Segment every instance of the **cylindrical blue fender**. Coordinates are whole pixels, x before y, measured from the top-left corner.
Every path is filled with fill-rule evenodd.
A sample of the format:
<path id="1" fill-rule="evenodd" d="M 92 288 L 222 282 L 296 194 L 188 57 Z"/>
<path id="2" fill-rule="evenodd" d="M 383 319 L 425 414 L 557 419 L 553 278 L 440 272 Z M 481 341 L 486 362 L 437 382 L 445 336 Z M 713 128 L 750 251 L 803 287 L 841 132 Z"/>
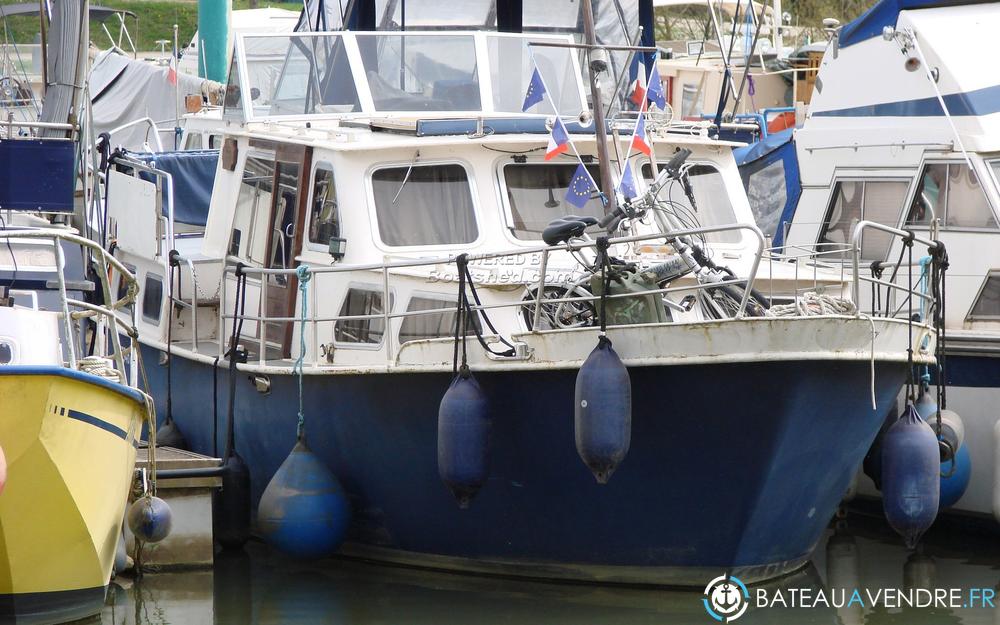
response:
<path id="1" fill-rule="evenodd" d="M 626 456 L 630 447 L 631 429 L 631 386 L 628 371 L 613 348 L 609 339 L 602 335 L 598 344 L 585 361 L 577 375 L 575 391 L 575 441 L 578 454 L 594 475 L 598 483 L 604 484 Z"/>
<path id="2" fill-rule="evenodd" d="M 485 483 L 489 474 L 489 450 L 492 425 L 488 401 L 476 379 L 467 369 L 463 369 L 455 377 L 442 398 L 439 408 L 438 421 L 438 468 L 440 477 L 455 497 L 460 508 L 468 508 L 470 501 Z"/>
<path id="3" fill-rule="evenodd" d="M 883 507 L 888 522 L 903 538 L 907 548 L 913 548 L 923 534 L 934 522 L 939 506 L 941 465 L 937 438 L 933 430 L 919 415 L 913 405 L 909 404 L 900 418 L 887 431 L 883 441 L 882 458 L 882 485 Z"/>

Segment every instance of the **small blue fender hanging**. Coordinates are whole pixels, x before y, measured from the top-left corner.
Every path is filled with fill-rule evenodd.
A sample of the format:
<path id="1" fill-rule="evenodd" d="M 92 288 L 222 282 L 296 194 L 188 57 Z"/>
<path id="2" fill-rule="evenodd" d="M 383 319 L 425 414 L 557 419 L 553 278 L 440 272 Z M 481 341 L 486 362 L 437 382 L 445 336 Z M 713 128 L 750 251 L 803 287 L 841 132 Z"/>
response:
<path id="1" fill-rule="evenodd" d="M 152 495 L 146 494 L 135 501 L 130 507 L 127 514 L 127 521 L 129 528 L 139 541 L 147 543 L 155 543 L 161 541 L 168 536 L 172 527 L 172 513 L 168 504 L 162 499 Z"/>
<path id="2" fill-rule="evenodd" d="M 489 445 L 492 423 L 489 412 L 489 404 L 485 394 L 467 366 L 463 364 L 456 374 L 441 400 L 438 417 L 438 468 L 440 477 L 455 497 L 460 508 L 467 509 L 470 501 L 488 479 L 489 469 Z"/>
<path id="3" fill-rule="evenodd" d="M 937 438 L 933 430 L 918 414 L 913 404 L 909 403 L 901 416 L 887 431 L 882 444 L 882 489 L 884 513 L 890 526 L 902 536 L 907 547 L 912 549 L 926 530 L 934 523 L 939 506 L 941 465 Z"/>
<path id="4" fill-rule="evenodd" d="M 578 454 L 594 475 L 598 483 L 604 484 L 629 452 L 631 434 L 631 386 L 628 371 L 613 348 L 610 340 L 602 334 L 597 345 L 582 366 L 577 375 L 575 393 L 575 438 Z"/>

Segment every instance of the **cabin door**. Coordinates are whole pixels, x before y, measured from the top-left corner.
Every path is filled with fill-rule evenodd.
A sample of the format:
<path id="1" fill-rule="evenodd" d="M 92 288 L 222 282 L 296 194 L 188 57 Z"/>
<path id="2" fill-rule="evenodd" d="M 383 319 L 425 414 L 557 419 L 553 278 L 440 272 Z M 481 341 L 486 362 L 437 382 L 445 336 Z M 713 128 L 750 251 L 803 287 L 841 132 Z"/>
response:
<path id="1" fill-rule="evenodd" d="M 295 260 L 301 251 L 303 242 L 303 231 L 308 198 L 308 181 L 311 164 L 312 148 L 297 146 L 279 145 L 276 151 L 273 192 L 266 248 L 265 267 L 272 269 L 295 269 L 298 264 Z M 296 276 L 292 275 L 267 275 L 265 314 L 267 318 L 298 317 L 296 304 L 298 284 Z M 291 345 L 294 322 L 267 322 L 265 329 L 265 338 L 268 344 L 280 351 L 280 358 L 291 358 Z"/>

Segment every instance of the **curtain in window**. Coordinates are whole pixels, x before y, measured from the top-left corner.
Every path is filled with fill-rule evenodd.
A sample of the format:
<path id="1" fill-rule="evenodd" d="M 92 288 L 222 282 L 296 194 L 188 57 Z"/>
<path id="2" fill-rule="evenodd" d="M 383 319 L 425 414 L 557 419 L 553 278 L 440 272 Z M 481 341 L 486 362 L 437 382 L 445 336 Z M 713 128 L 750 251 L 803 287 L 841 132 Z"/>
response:
<path id="1" fill-rule="evenodd" d="M 382 169 L 375 172 L 372 177 L 375 205 L 380 235 L 383 242 L 392 246 L 406 246 L 460 244 L 472 243 L 478 236 L 471 191 L 464 167 L 453 165 L 428 165 Z"/>

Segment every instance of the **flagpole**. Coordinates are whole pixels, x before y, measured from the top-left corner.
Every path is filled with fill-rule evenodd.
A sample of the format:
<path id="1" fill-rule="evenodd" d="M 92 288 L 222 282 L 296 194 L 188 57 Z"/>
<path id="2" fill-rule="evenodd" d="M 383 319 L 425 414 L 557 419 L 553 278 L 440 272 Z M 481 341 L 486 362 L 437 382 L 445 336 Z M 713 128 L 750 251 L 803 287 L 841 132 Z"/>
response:
<path id="1" fill-rule="evenodd" d="M 610 214 L 615 213 L 617 209 L 617 200 L 610 168 L 605 121 L 602 98 L 591 55 L 594 48 L 590 48 L 586 55 L 588 62 L 587 70 L 590 81 L 596 144 L 603 187 L 606 191 L 600 191 L 605 200 L 605 211 Z M 582 0 L 585 41 L 588 46 L 597 46 L 593 11 L 592 0 Z"/>

